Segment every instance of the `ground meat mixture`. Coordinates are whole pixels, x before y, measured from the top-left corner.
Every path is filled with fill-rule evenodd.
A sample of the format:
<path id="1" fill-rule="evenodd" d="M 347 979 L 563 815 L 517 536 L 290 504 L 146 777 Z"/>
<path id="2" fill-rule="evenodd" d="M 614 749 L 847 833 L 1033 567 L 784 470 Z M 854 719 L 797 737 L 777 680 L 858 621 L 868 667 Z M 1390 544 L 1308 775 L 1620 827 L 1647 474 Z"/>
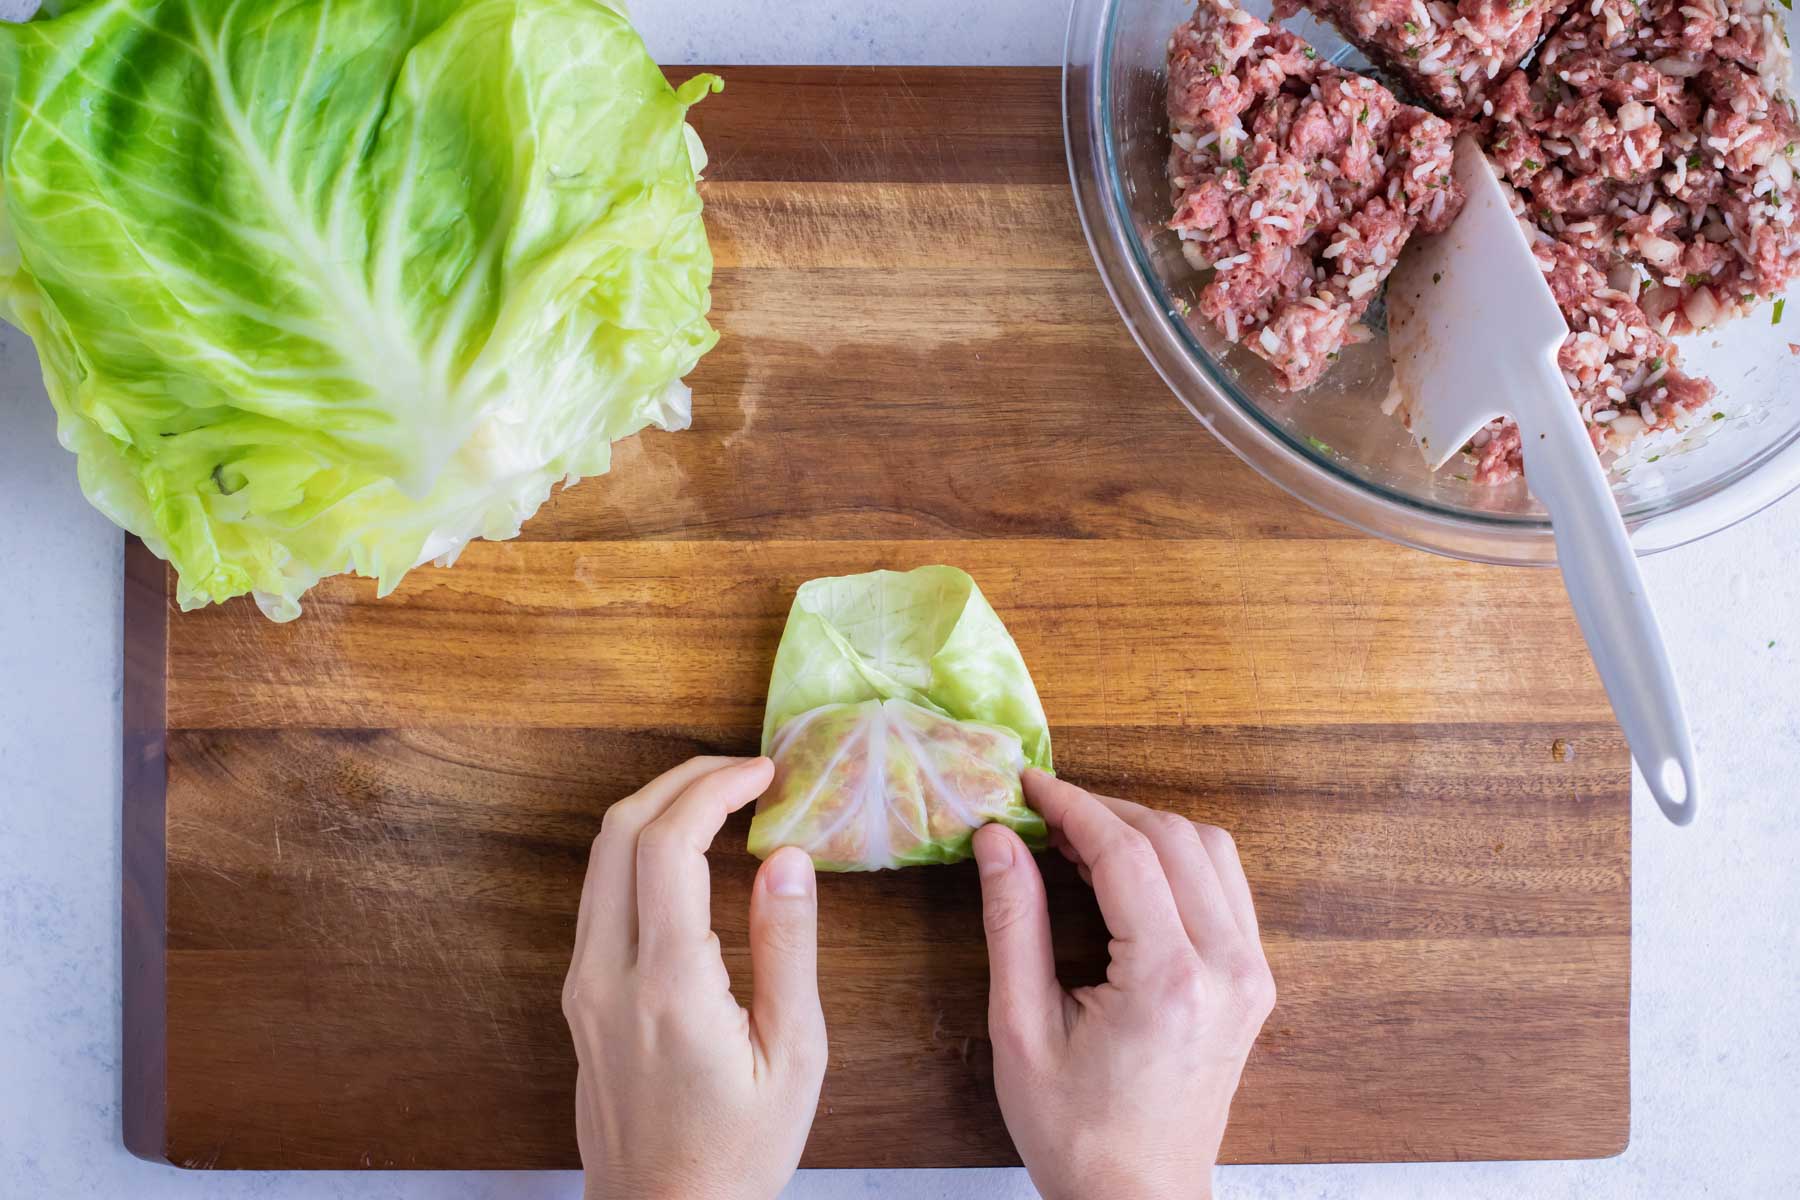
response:
<path id="1" fill-rule="evenodd" d="M 1800 270 L 1800 190 L 1795 177 L 1800 130 L 1790 90 L 1790 61 L 1780 0 L 1583 0 L 1525 69 L 1512 73 L 1493 91 L 1483 136 L 1491 154 L 1525 199 L 1535 223 L 1595 266 L 1611 287 L 1636 301 L 1660 334 L 1680 334 L 1710 327 L 1782 292 Z"/>
<path id="2" fill-rule="evenodd" d="M 1417 96 L 1448 115 L 1473 115 L 1494 81 L 1515 68 L 1569 4 L 1568 0 L 1356 0 L 1276 0 L 1277 18 L 1306 9 L 1331 23 L 1371 59 L 1405 81 Z"/>
<path id="3" fill-rule="evenodd" d="M 1277 0 L 1277 17 L 1305 8 L 1323 17 L 1444 112 L 1471 121 L 1514 192 L 1540 264 L 1570 328 L 1560 363 L 1597 451 L 1623 453 L 1639 438 L 1715 419 L 1713 385 L 1683 372 L 1671 336 L 1707 329 L 1783 292 L 1800 272 L 1800 115 L 1795 108 L 1782 0 L 1574 0 L 1308 0 Z M 1366 336 L 1359 322 L 1414 230 L 1438 232 L 1462 206 L 1451 174 L 1453 126 L 1367 80 L 1323 63 L 1300 37 L 1257 21 L 1226 0 L 1204 0 L 1170 42 L 1173 222 L 1190 264 L 1214 274 L 1200 293 L 1200 314 L 1271 363 L 1282 387 L 1295 391 L 1316 382 L 1345 343 Z M 1521 471 L 1519 434 L 1510 422 L 1497 420 L 1470 443 L 1476 481 L 1493 485 Z"/>
<path id="4" fill-rule="evenodd" d="M 1709 417 L 1715 388 L 1708 381 L 1686 375 L 1680 370 L 1678 349 L 1627 293 L 1617 290 L 1581 252 L 1526 223 L 1538 261 L 1571 330 L 1559 353 L 1560 365 L 1597 451 L 1621 452 L 1646 432 L 1680 428 Z M 1511 421 L 1495 421 L 1476 435 L 1470 446 L 1476 483 L 1497 484 L 1514 478 L 1522 472 L 1520 433 Z"/>
<path id="5" fill-rule="evenodd" d="M 1367 336 L 1359 322 L 1414 230 L 1440 231 L 1460 212 L 1462 197 L 1451 176 L 1453 129 L 1445 120 L 1403 103 L 1373 81 L 1325 64 L 1299 36 L 1271 28 L 1225 0 L 1202 0 L 1194 18 L 1177 29 L 1169 44 L 1169 106 L 1173 145 L 1170 168 L 1175 213 L 1171 224 L 1191 265 L 1214 273 L 1200 293 L 1199 314 L 1270 363 L 1284 389 L 1299 390 L 1317 381 L 1347 342 Z"/>

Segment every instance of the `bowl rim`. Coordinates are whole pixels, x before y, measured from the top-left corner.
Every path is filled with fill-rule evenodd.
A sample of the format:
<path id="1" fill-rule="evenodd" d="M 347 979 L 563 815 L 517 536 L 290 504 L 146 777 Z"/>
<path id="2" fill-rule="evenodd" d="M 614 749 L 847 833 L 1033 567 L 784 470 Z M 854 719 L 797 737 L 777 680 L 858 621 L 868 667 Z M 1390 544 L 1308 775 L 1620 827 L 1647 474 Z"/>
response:
<path id="1" fill-rule="evenodd" d="M 1180 403 L 1225 446 L 1260 475 L 1323 514 L 1378 537 L 1454 558 L 1499 564 L 1548 566 L 1556 563 L 1553 528 L 1545 516 L 1457 511 L 1430 505 L 1352 473 L 1300 443 L 1244 396 L 1176 313 L 1173 300 L 1149 266 L 1147 249 L 1130 219 L 1109 131 L 1110 65 L 1120 0 L 1072 0 L 1066 39 L 1062 94 L 1065 151 L 1079 219 L 1102 281 L 1129 332 Z M 1800 428 L 1743 463 L 1672 498 L 1648 502 L 1624 513 L 1634 548 L 1643 556 L 1682 546 L 1750 518 L 1800 488 Z"/>

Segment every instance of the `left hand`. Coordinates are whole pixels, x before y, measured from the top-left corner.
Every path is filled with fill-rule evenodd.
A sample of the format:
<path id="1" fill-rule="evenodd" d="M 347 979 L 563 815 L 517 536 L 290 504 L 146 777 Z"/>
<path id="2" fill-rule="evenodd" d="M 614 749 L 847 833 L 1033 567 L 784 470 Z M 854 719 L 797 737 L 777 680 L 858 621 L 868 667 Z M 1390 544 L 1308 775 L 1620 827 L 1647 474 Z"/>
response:
<path id="1" fill-rule="evenodd" d="M 710 922 L 710 878 L 705 853 L 728 816 L 763 793 L 773 776 L 769 759 L 700 758 L 688 761 L 609 809 L 591 854 L 562 1004 L 579 1060 L 575 1117 L 589 1200 L 775 1200 L 798 1164 L 818 1102 L 826 1060 L 826 1037 L 816 978 L 816 888 L 812 864 L 804 852 L 789 847 L 771 856 L 759 871 L 752 894 L 749 923 L 754 994 L 749 1012 L 736 1003 Z"/>

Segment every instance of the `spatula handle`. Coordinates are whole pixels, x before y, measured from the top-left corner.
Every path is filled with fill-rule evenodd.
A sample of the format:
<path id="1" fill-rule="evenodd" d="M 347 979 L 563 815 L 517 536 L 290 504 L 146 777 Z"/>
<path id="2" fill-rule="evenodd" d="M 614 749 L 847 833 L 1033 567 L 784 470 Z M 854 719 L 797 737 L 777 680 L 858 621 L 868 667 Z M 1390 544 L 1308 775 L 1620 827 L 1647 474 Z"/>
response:
<path id="1" fill-rule="evenodd" d="M 1677 825 L 1689 824 L 1696 812 L 1699 784 L 1691 735 L 1676 682 L 1627 532 L 1603 469 L 1572 402 L 1557 406 L 1520 405 L 1519 420 L 1527 482 L 1551 516 L 1562 574 L 1576 617 L 1633 755 L 1663 813 Z M 1567 386 L 1556 363 L 1548 357 L 1535 365 L 1539 384 L 1567 397 Z"/>

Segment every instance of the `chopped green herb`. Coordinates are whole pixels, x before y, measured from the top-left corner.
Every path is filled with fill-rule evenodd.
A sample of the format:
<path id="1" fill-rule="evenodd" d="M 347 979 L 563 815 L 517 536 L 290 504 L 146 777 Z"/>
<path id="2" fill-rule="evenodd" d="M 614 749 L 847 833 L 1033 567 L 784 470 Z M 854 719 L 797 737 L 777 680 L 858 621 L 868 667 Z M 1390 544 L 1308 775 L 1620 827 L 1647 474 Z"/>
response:
<path id="1" fill-rule="evenodd" d="M 1452 478 L 1464 482 L 1469 482 L 1469 476 L 1461 474 L 1454 474 Z"/>
<path id="2" fill-rule="evenodd" d="M 1410 20 L 1403 23 L 1403 28 L 1405 32 L 1412 36 L 1418 36 L 1420 31 L 1419 26 L 1414 22 Z"/>
<path id="3" fill-rule="evenodd" d="M 1543 168 L 1543 164 L 1534 158 L 1527 157 L 1521 161 L 1521 168 L 1527 172 L 1535 173 Z"/>
<path id="4" fill-rule="evenodd" d="M 1662 369 L 1665 361 L 1660 357 L 1653 357 L 1647 361 L 1647 368 L 1653 372 Z"/>
<path id="5" fill-rule="evenodd" d="M 1657 462 L 1661 459 L 1661 454 L 1650 456 L 1647 462 L 1652 464 Z"/>
<path id="6" fill-rule="evenodd" d="M 1688 170 L 1696 170 L 1701 168 L 1703 164 L 1702 156 L 1697 152 L 1693 152 L 1688 155 L 1686 161 L 1686 166 Z"/>
<path id="7" fill-rule="evenodd" d="M 1710 282 L 1710 276 L 1696 273 L 1688 273 L 1684 278 L 1684 282 L 1686 286 L 1693 287 L 1700 286 Z"/>
<path id="8" fill-rule="evenodd" d="M 1245 158 L 1241 154 L 1234 157 L 1229 164 L 1238 174 L 1242 183 L 1247 186 L 1249 179 L 1249 170 Z"/>
<path id="9" fill-rule="evenodd" d="M 1328 361 L 1335 361 L 1339 359 L 1340 355 L 1339 351 L 1332 351 L 1327 354 Z"/>
<path id="10" fill-rule="evenodd" d="M 1776 645 L 1776 641 L 1772 639 L 1767 644 L 1767 648 L 1774 648 Z"/>
<path id="11" fill-rule="evenodd" d="M 1370 109 L 1365 105 L 1362 109 L 1357 119 L 1358 123 L 1362 124 L 1367 122 L 1370 114 Z"/>
<path id="12" fill-rule="evenodd" d="M 1716 412 L 1712 414 L 1712 420 L 1716 422 L 1725 420 L 1726 418 L 1725 414 L 1721 412 Z"/>
<path id="13" fill-rule="evenodd" d="M 1305 57 L 1309 59 L 1317 59 L 1317 52 L 1312 46 L 1307 46 L 1304 50 Z"/>
<path id="14" fill-rule="evenodd" d="M 1783 320 L 1785 305 L 1785 298 L 1776 300 L 1773 308 L 1771 324 L 1779 324 Z"/>
<path id="15" fill-rule="evenodd" d="M 1305 440 L 1310 447 L 1322 454 L 1334 454 L 1333 449 L 1328 444 L 1314 436 L 1308 436 Z"/>
<path id="16" fill-rule="evenodd" d="M 1421 54 L 1421 48 L 1415 45 L 1407 47 L 1405 52 L 1407 57 L 1412 58 L 1418 58 Z"/>

